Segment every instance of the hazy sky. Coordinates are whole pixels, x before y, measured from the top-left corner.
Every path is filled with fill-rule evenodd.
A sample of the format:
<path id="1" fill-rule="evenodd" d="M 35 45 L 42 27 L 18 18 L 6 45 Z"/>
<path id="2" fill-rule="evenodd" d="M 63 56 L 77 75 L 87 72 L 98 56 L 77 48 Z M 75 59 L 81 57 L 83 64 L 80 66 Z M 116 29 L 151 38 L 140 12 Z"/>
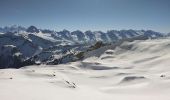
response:
<path id="1" fill-rule="evenodd" d="M 0 0 L 0 26 L 19 25 L 27 27 L 31 25 L 34 25 L 40 28 L 54 29 L 59 31 L 65 29 L 72 31 L 78 29 L 83 31 L 86 30 L 99 30 L 103 31 L 113 29 L 118 29 L 116 30 L 125 29 L 151 29 L 156 31 L 165 32 L 170 32 L 170 0 Z"/>

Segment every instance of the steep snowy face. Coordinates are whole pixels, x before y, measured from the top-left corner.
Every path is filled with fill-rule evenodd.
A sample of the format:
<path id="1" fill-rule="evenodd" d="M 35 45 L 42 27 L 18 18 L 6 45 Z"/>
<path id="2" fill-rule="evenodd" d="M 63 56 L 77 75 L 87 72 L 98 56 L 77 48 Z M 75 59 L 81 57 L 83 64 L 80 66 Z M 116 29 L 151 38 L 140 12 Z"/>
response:
<path id="1" fill-rule="evenodd" d="M 162 37 L 164 35 L 159 33 L 160 32 L 155 32 L 151 30 L 146 30 L 148 31 L 144 31 L 144 35 L 150 37 L 151 38 Z"/>
<path id="2" fill-rule="evenodd" d="M 71 34 L 73 38 L 76 42 L 81 42 L 79 43 L 84 42 L 86 41 L 85 36 L 86 35 L 82 32 L 78 30 L 76 31 L 71 32 Z"/>
<path id="3" fill-rule="evenodd" d="M 106 33 L 99 31 L 95 31 L 94 33 L 97 41 L 102 41 L 106 43 L 110 41 L 109 40 Z"/>
<path id="4" fill-rule="evenodd" d="M 119 35 L 119 31 L 111 30 L 113 31 L 108 31 L 107 34 L 110 39 L 110 41 L 114 41 L 113 42 L 118 40 L 123 38 L 122 37 L 122 36 Z"/>
<path id="5" fill-rule="evenodd" d="M 64 31 L 57 32 L 58 36 L 65 39 L 70 40 L 72 40 L 71 33 L 67 30 L 62 30 Z"/>
<path id="6" fill-rule="evenodd" d="M 96 40 L 94 33 L 91 31 L 87 31 L 86 30 L 85 35 L 87 39 L 87 41 L 91 42 L 95 42 Z"/>

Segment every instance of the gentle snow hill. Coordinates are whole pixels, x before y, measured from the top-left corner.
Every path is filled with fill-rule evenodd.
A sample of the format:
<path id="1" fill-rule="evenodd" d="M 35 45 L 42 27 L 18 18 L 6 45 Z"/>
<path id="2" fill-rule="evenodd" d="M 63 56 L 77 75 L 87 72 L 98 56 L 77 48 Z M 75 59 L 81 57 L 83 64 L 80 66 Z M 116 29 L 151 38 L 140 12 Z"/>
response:
<path id="1" fill-rule="evenodd" d="M 83 61 L 92 61 L 89 59 L 94 59 L 101 61 L 99 62 L 106 61 L 104 62 L 109 61 L 107 62 L 114 61 L 122 61 L 130 63 L 132 63 L 132 65 L 139 65 L 136 67 L 146 68 L 146 66 L 149 66 L 149 68 L 161 67 L 159 66 L 162 65 L 161 68 L 164 67 L 168 66 L 168 59 L 170 59 L 170 53 L 169 55 L 170 45 L 170 41 L 168 37 L 167 39 L 163 39 L 145 40 L 146 41 L 141 40 L 137 40 L 133 42 L 124 42 L 118 45 L 113 44 L 115 45 L 105 46 L 100 48 L 96 50 L 85 53 L 85 60 Z M 163 62 L 165 63 L 160 63 Z"/>
<path id="2" fill-rule="evenodd" d="M 57 65 L 42 65 L 28 66 L 18 69 L 0 69 L 0 98 L 3 100 L 24 100 L 43 100 L 88 100 L 139 100 L 170 100 L 170 61 L 170 38 L 165 39 L 142 40 L 138 40 L 131 42 L 124 42 L 117 46 L 112 45 L 103 47 L 96 50 L 85 53 L 85 60 L 70 63 Z"/>

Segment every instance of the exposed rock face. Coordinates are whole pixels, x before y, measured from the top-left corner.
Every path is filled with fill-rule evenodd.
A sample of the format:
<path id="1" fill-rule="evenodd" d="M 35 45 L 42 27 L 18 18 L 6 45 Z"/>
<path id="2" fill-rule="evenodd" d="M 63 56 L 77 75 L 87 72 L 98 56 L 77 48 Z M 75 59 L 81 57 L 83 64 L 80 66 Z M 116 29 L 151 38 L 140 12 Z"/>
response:
<path id="1" fill-rule="evenodd" d="M 32 33 L 38 33 L 39 31 L 35 26 L 32 26 L 28 27 L 29 28 L 25 31 Z"/>
<path id="2" fill-rule="evenodd" d="M 8 68 L 12 68 L 10 67 L 14 68 L 17 68 L 21 66 L 23 58 L 23 55 L 18 51 L 20 50 L 16 49 L 18 48 L 12 45 L 5 45 L 1 47 L 0 50 L 0 68 L 5 68 L 3 67 Z"/>

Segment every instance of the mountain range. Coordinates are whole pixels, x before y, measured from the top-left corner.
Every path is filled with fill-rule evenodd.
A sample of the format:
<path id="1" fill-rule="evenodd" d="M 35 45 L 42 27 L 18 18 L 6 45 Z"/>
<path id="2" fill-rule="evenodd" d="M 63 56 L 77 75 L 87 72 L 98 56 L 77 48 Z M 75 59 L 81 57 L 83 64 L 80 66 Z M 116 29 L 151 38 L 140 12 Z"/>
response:
<path id="1" fill-rule="evenodd" d="M 35 26 L 31 26 L 27 28 L 20 26 L 13 25 L 15 26 L 0 28 L 0 68 L 7 68 L 11 67 L 14 68 L 18 68 L 26 65 L 39 64 L 52 64 L 65 63 L 67 62 L 76 60 L 75 55 L 76 54 L 80 52 L 88 50 L 89 48 L 97 42 L 100 41 L 105 44 L 111 44 L 121 40 L 134 39 L 134 40 L 139 39 L 139 40 L 148 39 L 153 39 L 163 37 L 165 36 L 165 34 L 158 32 L 157 32 L 150 30 L 131 30 L 133 29 L 127 30 L 110 30 L 106 32 L 98 31 L 87 31 L 83 32 L 79 30 L 78 30 L 71 32 L 67 30 L 60 31 L 58 32 L 53 30 L 43 29 L 39 29 Z"/>

